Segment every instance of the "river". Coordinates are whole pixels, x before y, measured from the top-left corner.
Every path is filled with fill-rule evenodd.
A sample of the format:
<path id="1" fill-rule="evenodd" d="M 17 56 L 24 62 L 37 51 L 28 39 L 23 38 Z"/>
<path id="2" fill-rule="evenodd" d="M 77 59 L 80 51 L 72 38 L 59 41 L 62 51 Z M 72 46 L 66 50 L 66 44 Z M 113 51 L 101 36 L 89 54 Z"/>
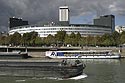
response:
<path id="1" fill-rule="evenodd" d="M 116 59 L 92 59 L 90 60 L 82 60 L 82 62 L 86 64 L 86 67 L 84 71 L 83 75 L 77 77 L 72 79 L 68 79 L 52 78 L 41 78 L 31 77 L 33 78 L 27 77 L 10 77 L 12 76 L 8 77 L 0 77 L 0 83 L 125 83 L 125 59 L 120 59 L 122 60 Z"/>

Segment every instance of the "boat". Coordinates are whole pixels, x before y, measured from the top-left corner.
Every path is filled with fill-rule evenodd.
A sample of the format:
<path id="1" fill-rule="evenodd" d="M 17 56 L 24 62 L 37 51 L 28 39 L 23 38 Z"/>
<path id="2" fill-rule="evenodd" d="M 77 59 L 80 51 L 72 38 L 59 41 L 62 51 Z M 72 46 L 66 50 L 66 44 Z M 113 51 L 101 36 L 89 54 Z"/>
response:
<path id="1" fill-rule="evenodd" d="M 57 61 L 43 60 L 28 60 L 24 59 L 22 60 L 0 60 L 0 76 L 21 76 L 36 77 L 49 77 L 68 78 L 77 76 L 82 74 L 83 72 L 83 70 L 86 66 L 78 60 L 75 61 L 71 63 L 66 60 Z"/>
<path id="2" fill-rule="evenodd" d="M 84 50 L 86 51 L 80 50 L 73 50 L 69 51 L 46 51 L 46 57 L 51 58 L 55 58 L 70 59 L 118 59 L 122 56 L 118 53 L 114 53 L 110 50 Z"/>
<path id="3" fill-rule="evenodd" d="M 0 59 L 26 59 L 32 57 L 30 56 L 29 56 L 27 52 L 17 52 L 13 51 L 15 52 L 0 52 Z"/>

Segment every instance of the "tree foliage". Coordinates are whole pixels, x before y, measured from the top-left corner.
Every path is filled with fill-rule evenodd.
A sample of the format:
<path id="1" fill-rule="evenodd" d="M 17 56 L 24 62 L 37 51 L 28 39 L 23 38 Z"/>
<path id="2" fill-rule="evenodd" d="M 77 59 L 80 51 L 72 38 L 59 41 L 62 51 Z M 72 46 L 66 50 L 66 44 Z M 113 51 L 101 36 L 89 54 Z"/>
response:
<path id="1" fill-rule="evenodd" d="M 55 36 L 57 42 L 64 42 L 65 34 L 66 36 L 66 31 L 58 31 L 56 35 Z"/>
<path id="2" fill-rule="evenodd" d="M 123 31 L 120 37 L 120 42 L 121 44 L 125 44 L 125 31 Z"/>
<path id="3" fill-rule="evenodd" d="M 46 45 L 56 44 L 55 43 L 55 37 L 53 35 L 49 34 L 44 40 Z"/>
<path id="4" fill-rule="evenodd" d="M 66 34 L 64 39 L 64 43 L 65 45 L 70 44 L 71 44 L 71 40 L 69 35 L 67 34 Z"/>
<path id="5" fill-rule="evenodd" d="M 35 41 L 35 45 L 38 46 L 42 46 L 44 43 L 43 39 L 40 37 L 36 37 Z"/>
<path id="6" fill-rule="evenodd" d="M 0 45 L 9 45 L 11 44 L 13 46 L 17 46 L 19 45 L 24 46 L 28 45 L 26 46 L 40 46 L 44 44 L 45 45 L 49 46 L 53 44 L 58 46 L 59 45 L 63 45 L 67 46 L 65 45 L 70 44 L 73 46 L 117 46 L 121 44 L 125 44 L 125 31 L 123 31 L 120 35 L 118 32 L 114 32 L 111 34 L 105 34 L 101 36 L 90 36 L 90 35 L 83 37 L 81 37 L 81 34 L 79 32 L 77 33 L 72 32 L 71 34 L 66 34 L 66 31 L 58 31 L 56 35 L 55 33 L 55 36 L 51 35 L 49 35 L 45 38 L 43 38 L 39 37 L 38 33 L 33 31 L 34 32 L 24 33 L 22 36 L 20 33 L 16 32 L 12 35 L 2 36 L 0 36 Z"/>
<path id="7" fill-rule="evenodd" d="M 114 45 L 118 46 L 120 43 L 120 34 L 119 33 L 115 31 L 116 32 L 113 32 L 111 36 L 112 38 L 113 45 Z"/>
<path id="8" fill-rule="evenodd" d="M 10 36 L 10 44 L 16 46 L 21 44 L 21 34 L 17 32 L 14 33 L 14 34 Z"/>

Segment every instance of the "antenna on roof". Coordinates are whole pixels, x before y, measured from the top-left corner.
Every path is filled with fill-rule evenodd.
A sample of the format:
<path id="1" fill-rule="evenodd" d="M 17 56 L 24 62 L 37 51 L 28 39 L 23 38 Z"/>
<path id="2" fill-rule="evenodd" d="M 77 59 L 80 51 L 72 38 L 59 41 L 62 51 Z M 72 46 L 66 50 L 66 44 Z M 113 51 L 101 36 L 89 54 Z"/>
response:
<path id="1" fill-rule="evenodd" d="M 64 0 L 64 6 L 67 6 L 67 2 L 68 1 Z"/>

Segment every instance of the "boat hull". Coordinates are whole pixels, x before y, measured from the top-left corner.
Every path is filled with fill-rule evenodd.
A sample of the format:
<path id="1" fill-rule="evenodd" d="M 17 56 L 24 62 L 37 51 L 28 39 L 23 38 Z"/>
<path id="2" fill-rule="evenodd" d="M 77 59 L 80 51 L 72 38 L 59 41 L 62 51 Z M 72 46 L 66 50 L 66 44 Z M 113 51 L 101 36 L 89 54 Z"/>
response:
<path id="1" fill-rule="evenodd" d="M 69 57 L 71 56 L 55 56 L 57 57 L 53 56 L 48 56 L 48 58 L 54 58 L 67 59 L 120 59 L 120 56 L 118 55 L 112 56 L 106 55 L 108 56 L 91 56 L 87 55 L 89 56 L 83 56 L 77 57 L 73 56 Z"/>
<path id="2" fill-rule="evenodd" d="M 120 54 L 116 53 L 112 53 L 109 51 L 97 51 L 93 50 L 95 51 L 47 51 L 46 53 L 46 57 L 50 58 L 54 58 L 69 59 L 117 59 L 121 58 Z"/>
<path id="3" fill-rule="evenodd" d="M 10 61 L 6 62 L 0 61 L 0 75 L 5 76 L 26 76 L 31 77 L 29 76 L 34 77 L 53 77 L 66 78 L 73 77 L 79 75 L 83 73 L 83 68 L 84 70 L 83 64 L 82 64 L 78 66 L 62 66 L 57 62 L 15 62 L 11 61 L 10 63 Z"/>
<path id="4" fill-rule="evenodd" d="M 25 53 L 12 52 L 0 52 L 0 59 L 26 59 L 31 57 L 27 55 L 29 54 L 27 53 L 23 52 Z"/>

